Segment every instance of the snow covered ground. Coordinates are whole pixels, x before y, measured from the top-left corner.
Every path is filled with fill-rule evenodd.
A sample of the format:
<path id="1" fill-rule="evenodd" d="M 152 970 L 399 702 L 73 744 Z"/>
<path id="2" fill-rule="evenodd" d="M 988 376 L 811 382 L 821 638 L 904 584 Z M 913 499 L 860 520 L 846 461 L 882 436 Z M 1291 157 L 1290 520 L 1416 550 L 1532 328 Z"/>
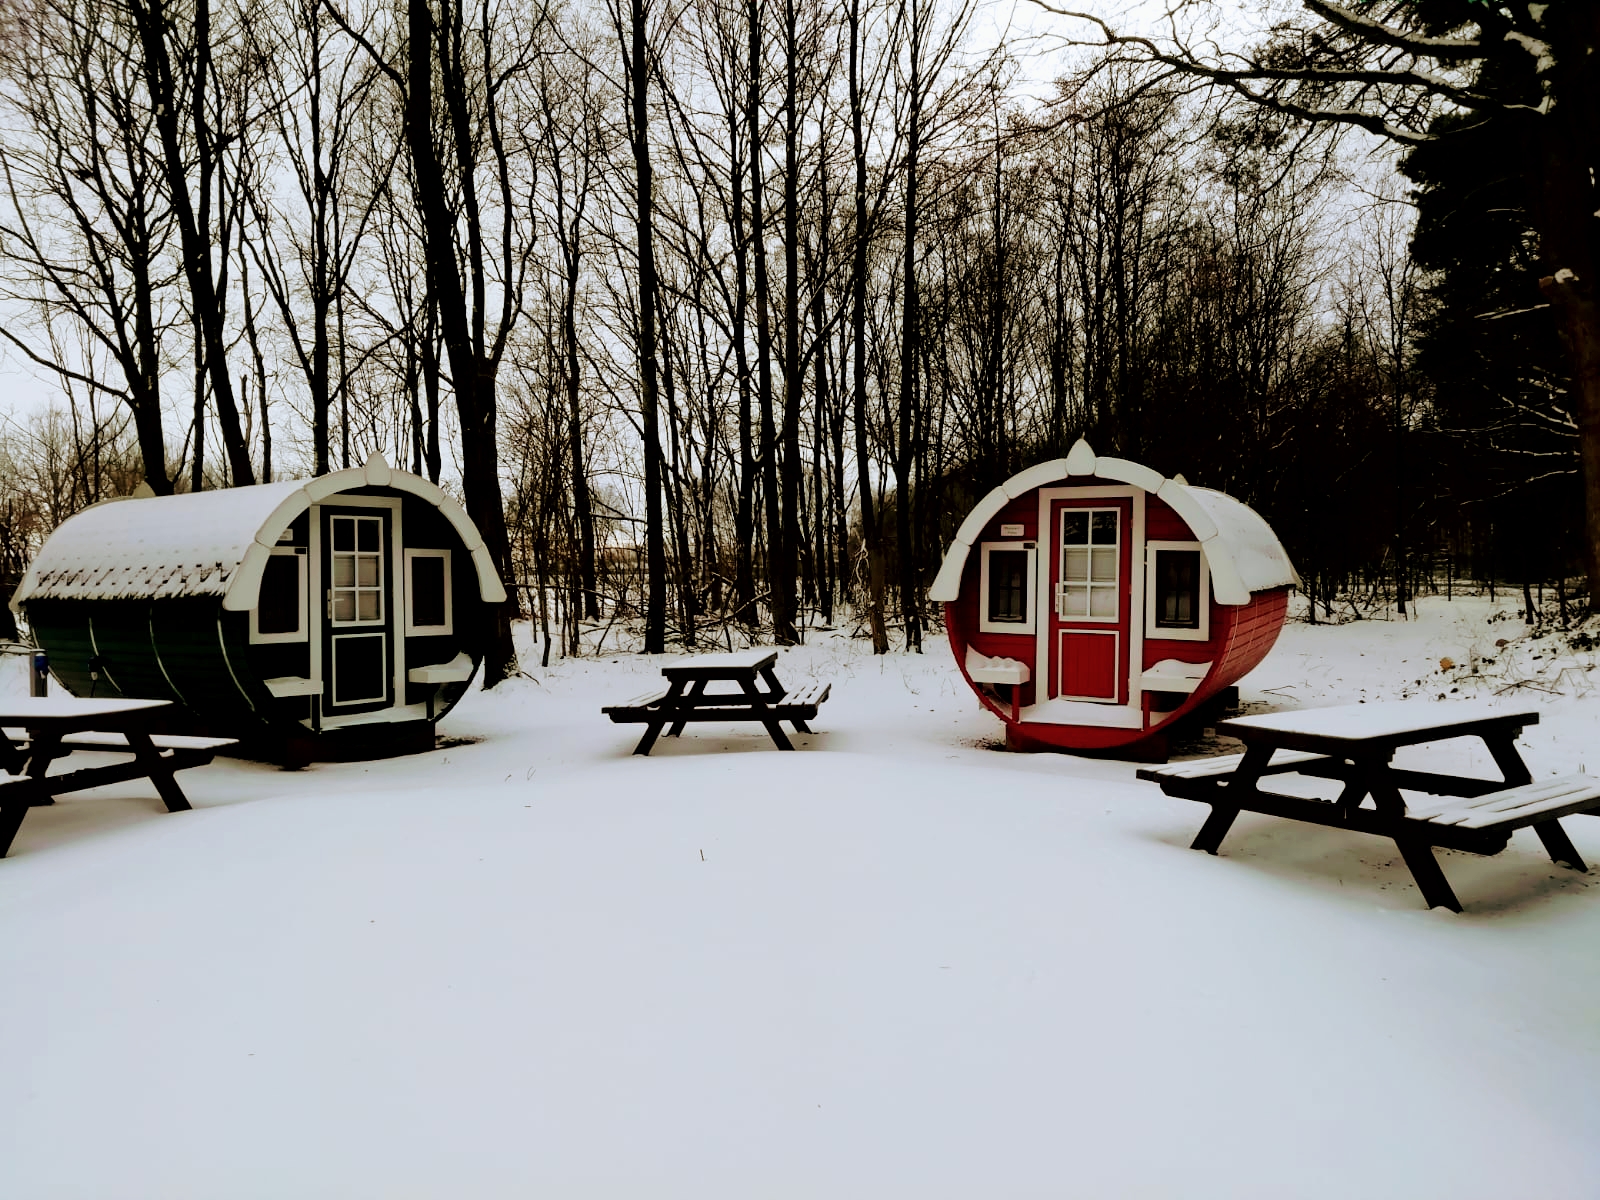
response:
<path id="1" fill-rule="evenodd" d="M 1245 816 L 1216 859 L 1187 849 L 1205 810 L 1134 780 L 1132 764 L 996 752 L 999 725 L 977 710 L 942 645 L 874 661 L 859 644 L 824 635 L 779 661 L 785 682 L 828 677 L 835 689 L 800 753 L 779 756 L 762 733 L 701 728 L 633 759 L 637 728 L 611 726 L 597 708 L 652 687 L 657 665 L 634 655 L 568 662 L 468 699 L 443 726 L 460 743 L 426 756 L 291 772 L 227 761 L 182 776 L 195 812 L 166 815 L 147 784 L 104 789 L 31 814 L 0 871 L 0 1158 L 7 1197 L 128 1198 L 869 1197 L 1592 1198 L 1600 1194 L 1600 880 L 1553 867 L 1526 831 L 1495 859 L 1440 852 L 1466 913 L 1427 912 L 1392 846 L 1369 837 Z M 1600 672 L 1587 652 L 1557 652 L 1481 600 L 1424 600 L 1420 619 L 1290 629 L 1243 689 L 1252 708 L 1426 696 L 1495 696 L 1541 706 L 1523 749 L 1537 775 L 1600 769 Z M 1580 853 L 1600 864 L 1600 820 L 1567 819 Z M 1488 771 L 1488 763 L 1447 747 L 1418 753 L 1441 765 Z M 22 690 L 21 662 L 0 659 L 0 690 Z"/>

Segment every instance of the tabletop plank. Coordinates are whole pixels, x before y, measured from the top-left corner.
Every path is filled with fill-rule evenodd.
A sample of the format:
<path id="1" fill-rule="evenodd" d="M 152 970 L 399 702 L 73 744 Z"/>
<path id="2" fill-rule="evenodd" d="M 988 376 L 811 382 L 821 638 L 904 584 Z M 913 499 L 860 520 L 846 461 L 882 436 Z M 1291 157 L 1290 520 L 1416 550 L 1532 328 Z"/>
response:
<path id="1" fill-rule="evenodd" d="M 752 672 L 771 665 L 776 661 L 778 651 L 773 648 L 753 648 L 747 650 L 728 653 L 712 653 L 697 655 L 664 663 L 661 668 L 664 676 L 670 677 L 681 675 L 706 675 L 724 672 L 735 673 Z"/>
<path id="2" fill-rule="evenodd" d="M 161 700 L 103 698 L 97 699 L 62 696 L 35 697 L 27 696 L 0 697 L 0 724 L 24 727 L 40 727 L 50 724 L 142 714 L 154 709 L 171 707 L 172 701 Z"/>
<path id="3" fill-rule="evenodd" d="M 1430 735 L 1449 738 L 1475 727 L 1491 724 L 1523 726 L 1539 723 L 1537 709 L 1501 707 L 1481 702 L 1394 701 L 1299 710 L 1231 719 L 1217 723 L 1218 731 L 1249 741 L 1260 740 L 1275 744 L 1287 744 L 1286 739 L 1308 738 L 1326 742 L 1423 741 Z"/>

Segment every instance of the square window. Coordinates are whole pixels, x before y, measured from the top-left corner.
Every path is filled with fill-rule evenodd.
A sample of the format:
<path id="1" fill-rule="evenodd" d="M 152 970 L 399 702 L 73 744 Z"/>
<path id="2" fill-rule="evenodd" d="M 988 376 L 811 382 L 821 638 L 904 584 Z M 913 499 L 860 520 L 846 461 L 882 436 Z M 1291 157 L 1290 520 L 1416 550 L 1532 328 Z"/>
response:
<path id="1" fill-rule="evenodd" d="M 1117 541 L 1119 511 L 1114 510 L 1097 510 L 1093 512 L 1093 542 L 1097 545 L 1114 545 Z"/>
<path id="2" fill-rule="evenodd" d="M 1028 552 L 1020 550 L 996 550 L 989 555 L 988 620 L 992 622 L 1023 623 L 1027 620 L 1026 598 L 1028 570 Z"/>
<path id="3" fill-rule="evenodd" d="M 1037 548 L 1033 541 L 1004 541 L 982 544 L 977 617 L 980 631 L 993 633 L 1032 634 L 1034 630 Z"/>
<path id="4" fill-rule="evenodd" d="M 1064 545 L 1087 545 L 1089 540 L 1089 513 L 1081 511 L 1065 511 L 1062 516 L 1062 541 Z"/>
<path id="5" fill-rule="evenodd" d="M 1152 541 L 1146 548 L 1146 637 L 1159 640 L 1186 641 L 1208 641 L 1210 637 L 1210 587 L 1209 570 L 1201 544 L 1191 541 Z"/>
<path id="6" fill-rule="evenodd" d="M 452 634 L 450 550 L 409 549 L 405 552 L 406 574 L 406 596 L 405 601 L 406 633 L 411 636 L 440 636 Z"/>
<path id="7" fill-rule="evenodd" d="M 1179 629 L 1198 629 L 1200 597 L 1200 552 L 1196 550 L 1158 550 L 1156 554 L 1155 578 L 1156 584 L 1156 624 L 1158 628 Z"/>
<path id="8" fill-rule="evenodd" d="M 257 632 L 261 634 L 287 634 L 298 633 L 300 629 L 302 604 L 301 563 L 299 556 L 274 554 L 268 558 L 262 579 L 257 617 Z"/>
<path id="9" fill-rule="evenodd" d="M 308 616 L 307 557 L 291 545 L 272 549 L 264 565 L 256 604 L 250 615 L 249 639 L 253 643 L 304 642 L 309 637 Z"/>

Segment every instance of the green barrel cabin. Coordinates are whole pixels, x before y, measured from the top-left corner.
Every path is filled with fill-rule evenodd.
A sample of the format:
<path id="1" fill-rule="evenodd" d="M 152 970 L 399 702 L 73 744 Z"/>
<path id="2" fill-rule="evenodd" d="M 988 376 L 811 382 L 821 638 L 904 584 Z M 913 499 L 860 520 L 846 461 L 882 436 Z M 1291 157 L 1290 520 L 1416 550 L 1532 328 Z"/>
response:
<path id="1" fill-rule="evenodd" d="M 183 731 L 239 738 L 246 751 L 293 765 L 316 759 L 375 757 L 433 747 L 434 725 L 464 694 L 481 661 L 490 607 L 506 602 L 506 593 L 476 527 L 458 504 L 425 478 L 394 469 L 376 452 L 363 466 L 315 478 L 164 497 L 132 497 L 98 503 L 66 520 L 43 545 L 13 596 L 11 607 L 25 617 L 59 684 L 75 696 L 169 699 L 183 706 Z"/>

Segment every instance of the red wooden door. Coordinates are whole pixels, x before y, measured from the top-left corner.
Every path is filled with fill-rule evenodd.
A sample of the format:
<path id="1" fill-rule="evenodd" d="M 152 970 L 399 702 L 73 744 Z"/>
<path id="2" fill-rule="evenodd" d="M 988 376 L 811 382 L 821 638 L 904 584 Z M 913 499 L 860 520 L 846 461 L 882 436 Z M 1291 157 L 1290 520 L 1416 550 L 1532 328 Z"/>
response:
<path id="1" fill-rule="evenodd" d="M 1129 594 L 1132 566 L 1132 501 L 1126 498 L 1086 499 L 1055 500 L 1051 506 L 1050 576 L 1052 584 L 1048 629 L 1050 668 L 1049 692 L 1052 697 L 1112 704 L 1127 703 L 1131 619 Z"/>

